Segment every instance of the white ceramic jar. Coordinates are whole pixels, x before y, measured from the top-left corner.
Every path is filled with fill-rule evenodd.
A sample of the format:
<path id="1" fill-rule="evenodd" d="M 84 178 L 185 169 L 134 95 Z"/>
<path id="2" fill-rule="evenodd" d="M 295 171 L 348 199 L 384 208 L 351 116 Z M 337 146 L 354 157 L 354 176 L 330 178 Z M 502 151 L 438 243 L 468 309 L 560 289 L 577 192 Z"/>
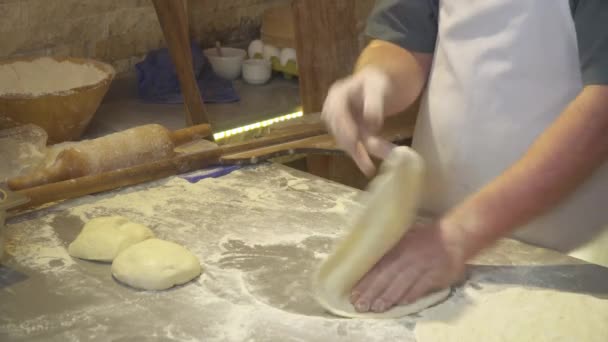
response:
<path id="1" fill-rule="evenodd" d="M 262 59 L 247 59 L 243 64 L 243 77 L 246 82 L 250 84 L 257 85 L 264 84 L 270 80 L 272 73 L 272 66 L 270 61 Z"/>

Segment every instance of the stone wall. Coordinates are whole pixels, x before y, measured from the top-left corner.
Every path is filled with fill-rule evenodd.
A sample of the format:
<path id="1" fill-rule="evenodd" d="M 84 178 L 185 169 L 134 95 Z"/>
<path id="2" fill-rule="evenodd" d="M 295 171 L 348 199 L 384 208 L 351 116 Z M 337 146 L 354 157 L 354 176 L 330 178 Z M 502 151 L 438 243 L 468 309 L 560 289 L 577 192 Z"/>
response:
<path id="1" fill-rule="evenodd" d="M 95 58 L 113 64 L 119 73 L 123 74 L 128 71 L 149 51 L 164 46 L 164 40 L 151 0 L 0 0 L 0 58 L 27 55 L 51 55 Z M 291 0 L 187 0 L 191 36 L 205 46 L 212 46 L 217 39 L 226 44 L 240 44 L 258 37 L 263 12 L 269 7 L 288 4 Z M 363 28 L 363 21 L 375 0 L 354 0 L 360 18 L 359 27 Z"/>
<path id="2" fill-rule="evenodd" d="M 191 35 L 204 46 L 211 46 L 218 40 L 225 44 L 236 44 L 250 41 L 253 39 L 259 38 L 262 16 L 265 10 L 271 7 L 288 5 L 291 0 L 190 0 L 190 27 Z"/>
<path id="3" fill-rule="evenodd" d="M 0 58 L 27 55 L 51 55 L 95 58 L 113 64 L 119 73 L 125 73 L 149 51 L 164 46 L 164 40 L 151 0 L 0 0 Z M 228 44 L 247 41 L 258 35 L 262 11 L 272 6 L 289 3 L 289 0 L 188 0 L 188 8 L 191 33 L 194 38 L 206 45 L 212 44 L 218 39 Z"/>

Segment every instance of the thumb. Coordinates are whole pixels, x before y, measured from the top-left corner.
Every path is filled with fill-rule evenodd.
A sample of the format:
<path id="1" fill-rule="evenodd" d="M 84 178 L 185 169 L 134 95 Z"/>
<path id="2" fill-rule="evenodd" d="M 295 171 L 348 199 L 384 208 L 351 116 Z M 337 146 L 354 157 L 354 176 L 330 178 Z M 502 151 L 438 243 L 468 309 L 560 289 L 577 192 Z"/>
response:
<path id="1" fill-rule="evenodd" d="M 390 153 L 396 146 L 389 141 L 381 137 L 368 135 L 363 138 L 363 143 L 367 152 L 377 158 L 383 160 L 387 158 Z"/>
<path id="2" fill-rule="evenodd" d="M 376 172 L 376 168 L 367 150 L 363 143 L 360 140 L 356 145 L 354 153 L 352 153 L 352 157 L 359 169 L 363 172 L 366 177 L 370 178 L 374 176 Z"/>

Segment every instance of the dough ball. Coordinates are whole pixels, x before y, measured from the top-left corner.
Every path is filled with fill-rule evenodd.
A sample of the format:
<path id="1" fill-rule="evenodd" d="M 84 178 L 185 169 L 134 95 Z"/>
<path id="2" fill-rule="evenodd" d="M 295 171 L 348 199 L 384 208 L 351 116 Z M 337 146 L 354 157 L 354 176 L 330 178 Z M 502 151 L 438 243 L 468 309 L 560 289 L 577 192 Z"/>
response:
<path id="1" fill-rule="evenodd" d="M 155 236 L 150 229 L 143 225 L 129 221 L 127 218 L 119 216 L 110 216 L 108 217 L 101 217 L 90 220 L 83 228 L 79 235 L 68 247 L 68 251 L 71 256 L 83 259 L 99 261 L 107 261 L 111 262 L 121 252 L 130 246 Z"/>
<path id="2" fill-rule="evenodd" d="M 175 243 L 158 239 L 150 239 L 134 245 L 128 248 L 116 257 L 112 265 L 112 273 L 116 279 L 135 288 L 147 290 L 161 290 L 170 288 L 176 285 L 183 284 L 195 278 L 201 273 L 202 269 L 199 261 L 195 255 L 180 245 Z"/>

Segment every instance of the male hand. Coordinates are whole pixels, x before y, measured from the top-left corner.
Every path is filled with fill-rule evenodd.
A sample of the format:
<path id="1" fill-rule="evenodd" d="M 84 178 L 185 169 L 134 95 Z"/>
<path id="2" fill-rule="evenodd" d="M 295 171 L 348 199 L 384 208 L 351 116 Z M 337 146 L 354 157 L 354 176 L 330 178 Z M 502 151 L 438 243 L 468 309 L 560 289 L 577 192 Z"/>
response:
<path id="1" fill-rule="evenodd" d="M 371 159 L 370 154 L 384 160 L 392 148 L 392 144 L 381 138 L 374 136 L 381 130 L 386 114 L 386 102 L 392 87 L 389 76 L 379 68 L 367 67 L 351 76 L 337 82 L 330 89 L 323 108 L 322 117 L 326 124 L 330 133 L 334 136 L 339 147 L 347 152 L 366 176 L 371 177 L 375 172 L 375 167 Z"/>
<path id="2" fill-rule="evenodd" d="M 399 304 L 411 303 L 423 296 L 434 291 L 448 287 L 462 278 L 465 268 L 465 264 L 463 247 L 458 238 L 453 232 L 446 232 L 437 224 L 425 225 L 417 225 L 410 230 L 395 247 L 380 260 L 359 282 L 352 291 L 351 301 L 357 311 L 362 312 L 383 312 Z"/>

